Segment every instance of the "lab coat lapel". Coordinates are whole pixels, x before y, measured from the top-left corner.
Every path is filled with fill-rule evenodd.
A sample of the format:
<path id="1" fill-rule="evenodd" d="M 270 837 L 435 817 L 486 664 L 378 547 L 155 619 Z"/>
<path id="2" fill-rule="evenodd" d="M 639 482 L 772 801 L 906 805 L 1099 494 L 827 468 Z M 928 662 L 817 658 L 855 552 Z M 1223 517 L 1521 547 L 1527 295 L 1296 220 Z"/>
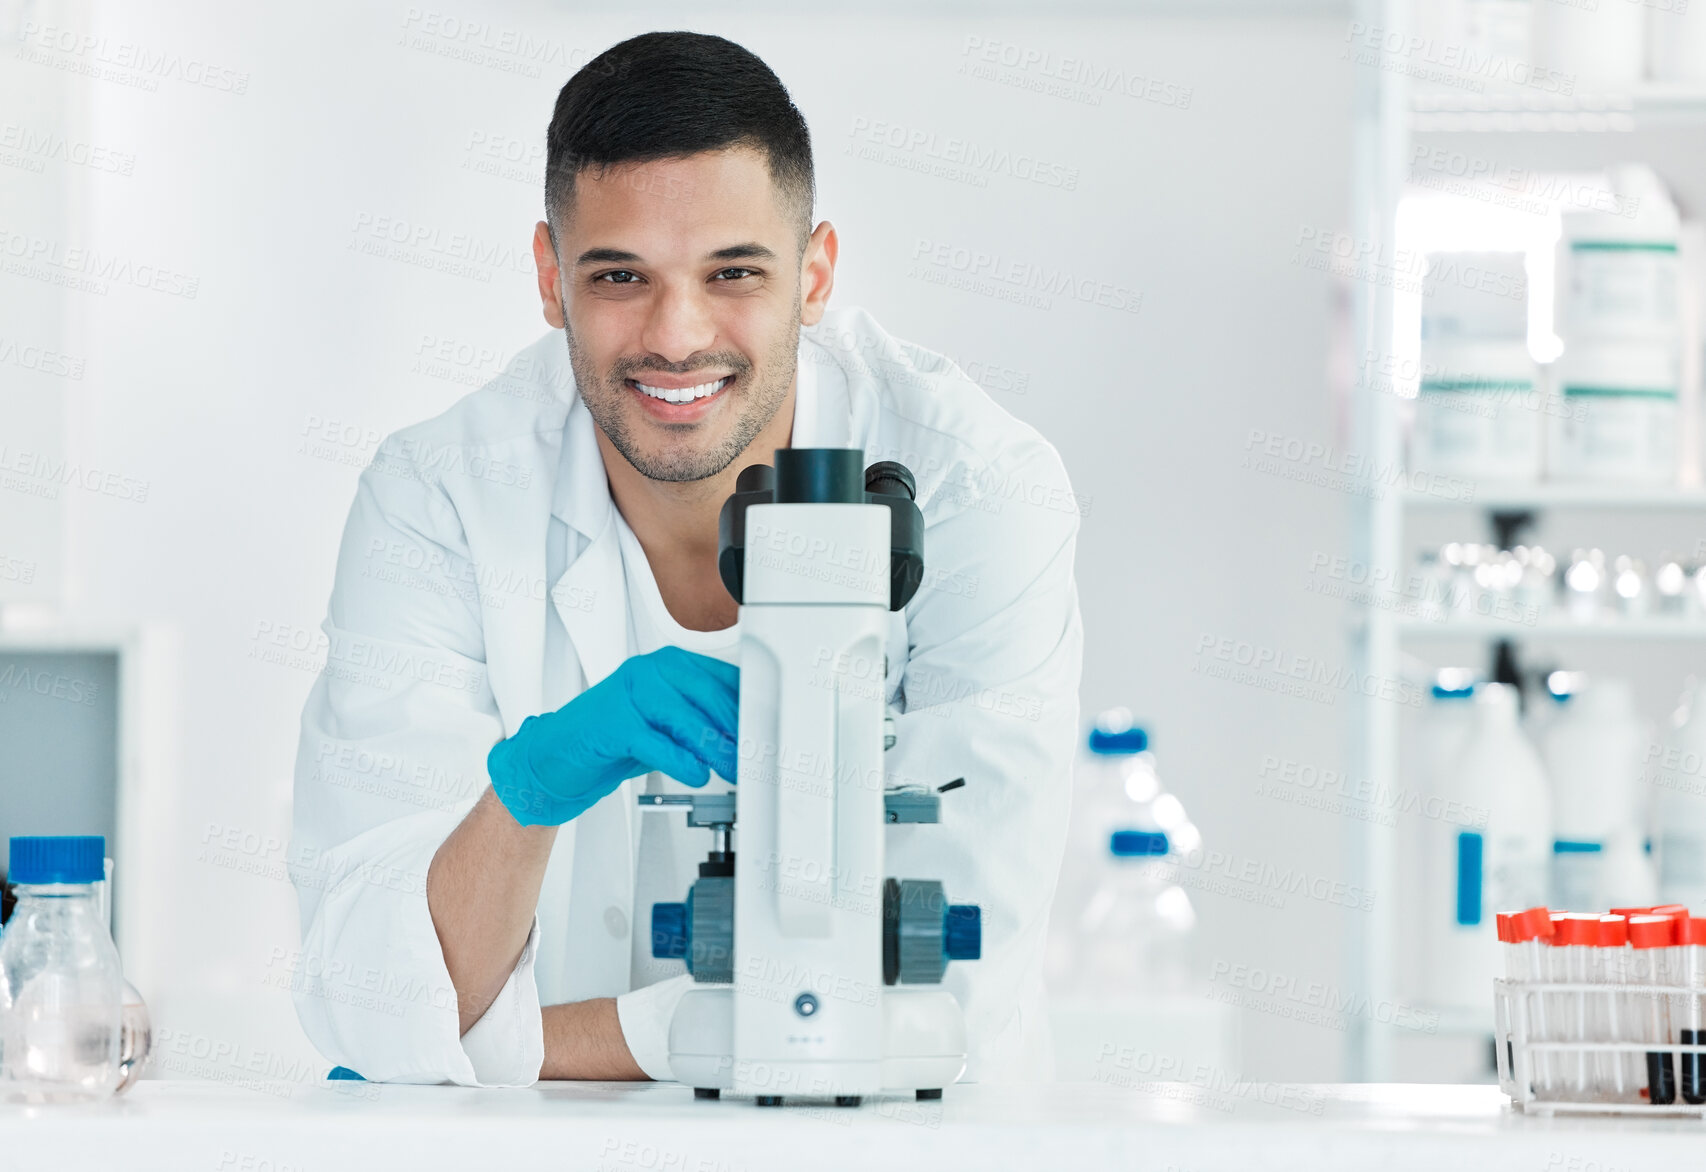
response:
<path id="1" fill-rule="evenodd" d="M 551 600 L 569 638 L 588 689 L 603 680 L 623 663 L 630 651 L 627 589 L 614 508 L 590 415 L 578 398 L 566 423 L 553 512 L 586 542 L 551 588 Z M 580 996 L 602 995 L 627 989 L 630 941 L 608 929 L 610 909 L 632 907 L 634 803 L 633 786 L 624 784 L 564 828 L 573 835 L 573 855 L 564 859 L 573 876 L 565 925 L 572 949 L 564 971 L 569 985 Z M 549 697 L 558 706 L 571 697 Z"/>

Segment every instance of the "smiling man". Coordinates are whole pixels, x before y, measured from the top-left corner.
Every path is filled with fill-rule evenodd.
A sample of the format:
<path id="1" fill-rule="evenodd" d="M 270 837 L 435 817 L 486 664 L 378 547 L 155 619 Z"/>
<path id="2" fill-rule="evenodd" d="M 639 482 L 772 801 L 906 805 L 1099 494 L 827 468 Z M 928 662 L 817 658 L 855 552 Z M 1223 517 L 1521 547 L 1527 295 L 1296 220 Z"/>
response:
<path id="1" fill-rule="evenodd" d="M 828 310 L 840 243 L 828 221 L 813 225 L 814 177 L 808 128 L 775 75 L 753 54 L 717 36 L 656 32 L 613 46 L 564 85 L 549 127 L 545 209 L 532 241 L 548 335 L 446 414 L 390 437 L 362 478 L 343 539 L 327 620 L 328 661 L 303 713 L 291 862 L 304 931 L 292 978 L 303 1028 L 325 1057 L 373 1079 L 521 1086 L 539 1079 L 669 1078 L 668 1022 L 689 981 L 679 960 L 654 960 L 647 926 L 652 902 L 681 899 L 709 842 L 704 831 L 636 811 L 636 795 L 728 786 L 736 771 L 738 609 L 717 575 L 718 513 L 740 470 L 785 447 L 853 447 L 912 468 L 925 524 L 926 581 L 904 611 L 890 615 L 884 689 L 897 715 L 892 778 L 969 783 L 945 801 L 941 826 L 888 830 L 889 873 L 941 877 L 949 891 L 984 908 L 983 959 L 953 967 L 945 983 L 967 1011 L 969 1078 L 1048 1077 L 1040 953 L 1064 838 L 1082 644 L 1073 572 L 1077 506 L 1055 451 L 940 356 L 887 335 L 864 312 Z"/>

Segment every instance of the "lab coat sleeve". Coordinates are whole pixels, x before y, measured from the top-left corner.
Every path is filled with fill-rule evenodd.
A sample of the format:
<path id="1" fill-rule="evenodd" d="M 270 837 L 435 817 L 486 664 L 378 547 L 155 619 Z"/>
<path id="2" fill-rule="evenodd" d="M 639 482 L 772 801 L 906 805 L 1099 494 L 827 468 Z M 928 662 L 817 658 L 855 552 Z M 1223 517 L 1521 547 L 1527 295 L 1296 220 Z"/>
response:
<path id="1" fill-rule="evenodd" d="M 402 475 L 382 458 L 363 475 L 346 528 L 326 622 L 327 661 L 303 712 L 295 782 L 291 873 L 299 898 L 303 944 L 291 979 L 299 1020 L 321 1055 L 374 1081 L 451 1082 L 466 1085 L 528 1085 L 536 1080 L 543 1061 L 543 1028 L 533 968 L 538 921 L 503 991 L 466 1035 L 459 1037 L 458 1006 L 426 898 L 426 875 L 436 851 L 488 784 L 484 757 L 503 731 L 486 675 L 479 604 L 456 513 L 438 485 Z"/>
<path id="2" fill-rule="evenodd" d="M 677 1003 L 693 986 L 693 977 L 681 974 L 616 996 L 618 1021 L 626 1044 L 635 1063 L 653 1081 L 671 1081 L 675 1078 L 669 1059 L 669 1028 Z"/>
<path id="3" fill-rule="evenodd" d="M 1064 851 L 1072 767 L 1078 735 L 1078 704 L 1083 642 L 1073 565 L 1080 510 L 1058 456 L 1047 443 L 1032 435 L 1006 449 L 993 465 L 950 475 L 934 508 L 948 514 L 926 529 L 924 586 L 908 609 L 908 660 L 899 684 L 903 709 L 887 764 L 889 782 L 936 785 L 964 776 L 967 785 L 942 795 L 940 824 L 889 828 L 886 874 L 897 878 L 942 879 L 949 901 L 982 906 L 982 953 L 979 961 L 950 963 L 944 983 L 965 1009 L 969 1081 L 1052 1078 L 1041 974 L 1047 919 Z"/>

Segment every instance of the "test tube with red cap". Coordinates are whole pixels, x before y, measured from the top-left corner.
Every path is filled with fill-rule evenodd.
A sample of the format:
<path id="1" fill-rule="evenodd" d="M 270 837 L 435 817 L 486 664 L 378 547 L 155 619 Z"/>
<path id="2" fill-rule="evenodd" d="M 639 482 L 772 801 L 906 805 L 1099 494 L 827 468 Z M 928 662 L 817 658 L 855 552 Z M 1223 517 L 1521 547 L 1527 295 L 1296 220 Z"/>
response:
<path id="1" fill-rule="evenodd" d="M 1549 978 L 1558 983 L 1585 984 L 1593 980 L 1593 955 L 1599 942 L 1599 916 L 1588 913 L 1550 913 L 1554 931 L 1549 952 Z M 1580 991 L 1554 994 L 1553 1020 L 1556 1024 L 1555 1040 L 1582 1043 L 1592 1041 L 1596 1032 L 1590 1013 L 1589 994 Z M 1573 1102 L 1587 1099 L 1593 1087 L 1592 1070 L 1585 1050 L 1559 1052 L 1556 1089 Z"/>
<path id="2" fill-rule="evenodd" d="M 1498 916 L 1507 978 L 1514 981 L 1542 981 L 1548 977 L 1546 943 L 1554 931 L 1548 908 L 1537 907 Z M 1529 1043 L 1552 1040 L 1548 1032 L 1545 998 L 1533 994 L 1519 997 L 1513 1012 L 1527 1013 L 1526 1034 Z M 1547 1052 L 1535 1052 L 1532 1076 L 1536 1091 L 1546 1092 L 1551 1089 L 1553 1064 Z M 1506 1058 L 1515 1076 L 1514 1054 Z"/>
<path id="3" fill-rule="evenodd" d="M 1702 996 L 1706 994 L 1706 918 L 1678 918 L 1674 921 L 1675 949 L 1681 970 L 1677 975 L 1678 983 L 1687 990 L 1674 998 L 1672 1004 L 1673 1024 L 1679 1031 L 1679 1041 L 1683 1044 L 1706 1044 L 1706 1029 L 1702 1025 Z M 1706 1055 L 1684 1053 L 1678 1056 L 1679 1091 L 1685 1102 L 1695 1105 L 1706 1103 Z"/>
<path id="4" fill-rule="evenodd" d="M 1597 942 L 1593 959 L 1593 981 L 1608 986 L 1606 994 L 1593 994 L 1598 1040 L 1609 1042 L 1637 1040 L 1628 1035 L 1627 1013 L 1618 995 L 1609 991 L 1609 987 L 1627 982 L 1628 952 L 1627 917 L 1616 913 L 1598 917 Z M 1604 1051 L 1594 1054 L 1597 1090 L 1600 1097 L 1615 1101 L 1623 1101 L 1633 1097 L 1634 1089 L 1640 1085 L 1638 1073 L 1626 1054 L 1616 1051 Z"/>
<path id="5" fill-rule="evenodd" d="M 1628 936 L 1632 947 L 1630 983 L 1646 985 L 1665 985 L 1671 983 L 1672 956 L 1675 936 L 1675 924 L 1672 917 L 1654 913 L 1628 917 Z M 1660 994 L 1633 993 L 1632 1024 L 1637 1031 L 1635 1040 L 1668 1043 L 1670 1036 L 1668 998 Z M 1645 1055 L 1645 1078 L 1650 1104 L 1665 1105 L 1674 1103 L 1676 1090 L 1670 1052 L 1648 1051 Z"/>

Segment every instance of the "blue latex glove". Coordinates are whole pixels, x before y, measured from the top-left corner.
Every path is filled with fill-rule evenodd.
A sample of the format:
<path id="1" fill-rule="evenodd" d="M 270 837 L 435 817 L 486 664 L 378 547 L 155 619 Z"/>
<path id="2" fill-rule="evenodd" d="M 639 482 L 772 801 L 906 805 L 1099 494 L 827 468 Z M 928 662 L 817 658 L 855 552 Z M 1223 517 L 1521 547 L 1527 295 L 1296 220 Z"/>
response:
<path id="1" fill-rule="evenodd" d="M 526 718 L 514 736 L 495 744 L 488 757 L 488 772 L 497 796 L 521 825 L 561 825 L 585 811 L 627 779 L 658 770 L 690 786 L 706 785 L 711 769 L 732 782 L 735 778 L 739 671 L 734 665 L 668 645 L 652 653 L 630 658 L 605 679 L 554 712 Z"/>

